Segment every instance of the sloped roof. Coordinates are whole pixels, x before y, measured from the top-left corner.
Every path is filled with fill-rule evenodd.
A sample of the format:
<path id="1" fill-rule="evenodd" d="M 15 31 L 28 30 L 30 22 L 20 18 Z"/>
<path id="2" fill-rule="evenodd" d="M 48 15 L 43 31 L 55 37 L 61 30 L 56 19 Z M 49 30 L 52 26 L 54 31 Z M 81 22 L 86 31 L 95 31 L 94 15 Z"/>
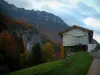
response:
<path id="1" fill-rule="evenodd" d="M 94 31 L 83 27 L 82 27 L 75 25 L 72 26 L 63 31 L 59 33 L 60 35 L 66 32 L 68 32 L 68 31 L 73 29 L 76 28 L 80 29 L 87 32 L 92 32 Z"/>

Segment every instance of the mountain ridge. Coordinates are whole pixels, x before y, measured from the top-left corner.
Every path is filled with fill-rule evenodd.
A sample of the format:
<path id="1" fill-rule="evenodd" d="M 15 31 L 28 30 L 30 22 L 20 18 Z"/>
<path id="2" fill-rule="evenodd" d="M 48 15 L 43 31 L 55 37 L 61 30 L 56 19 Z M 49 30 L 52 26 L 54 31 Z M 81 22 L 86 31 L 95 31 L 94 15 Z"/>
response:
<path id="1" fill-rule="evenodd" d="M 10 15 L 9 16 L 16 18 L 14 19 L 22 19 L 26 21 L 31 24 L 35 25 L 40 32 L 42 34 L 48 39 L 55 43 L 59 43 L 60 44 L 61 43 L 61 39 L 59 35 L 58 34 L 59 32 L 69 27 L 69 25 L 67 25 L 60 17 L 53 15 L 55 14 L 48 13 L 44 11 L 35 11 L 34 9 L 30 10 L 27 10 L 23 8 L 18 8 L 14 5 L 13 4 L 9 4 L 3 0 L 1 0 L 0 9 L 0 11 L 5 12 L 6 12 Z"/>

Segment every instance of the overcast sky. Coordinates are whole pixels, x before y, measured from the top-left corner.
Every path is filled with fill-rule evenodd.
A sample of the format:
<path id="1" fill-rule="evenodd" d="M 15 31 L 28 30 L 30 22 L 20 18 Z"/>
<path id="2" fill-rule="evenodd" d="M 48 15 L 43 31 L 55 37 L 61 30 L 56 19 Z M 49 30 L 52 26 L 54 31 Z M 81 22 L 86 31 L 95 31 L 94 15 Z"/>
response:
<path id="1" fill-rule="evenodd" d="M 13 4 L 18 7 L 20 8 L 31 9 L 43 11 L 48 11 L 46 12 L 52 13 L 62 18 L 64 21 L 65 22 L 69 25 L 71 26 L 75 24 L 76 25 L 77 25 L 88 28 L 94 30 L 94 37 L 100 44 L 100 26 L 99 28 L 100 24 L 100 0 L 4 0 L 11 4 Z"/>

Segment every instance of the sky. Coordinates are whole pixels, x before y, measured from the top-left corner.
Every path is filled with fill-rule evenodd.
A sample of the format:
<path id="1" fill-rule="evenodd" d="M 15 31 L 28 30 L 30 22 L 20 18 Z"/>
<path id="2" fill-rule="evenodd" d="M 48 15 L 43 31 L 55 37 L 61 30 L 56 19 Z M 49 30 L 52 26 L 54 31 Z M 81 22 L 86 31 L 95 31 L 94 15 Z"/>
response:
<path id="1" fill-rule="evenodd" d="M 66 23 L 71 26 L 74 25 L 76 25 L 84 27 L 89 29 L 94 30 L 94 34 L 93 38 L 97 40 L 100 44 L 100 26 L 99 28 L 100 24 L 100 0 L 4 0 L 11 4 L 13 4 L 18 7 L 20 8 L 24 8 L 29 10 L 33 9 L 36 10 L 45 11 L 51 13 L 52 13 L 57 16 L 58 16 Z"/>

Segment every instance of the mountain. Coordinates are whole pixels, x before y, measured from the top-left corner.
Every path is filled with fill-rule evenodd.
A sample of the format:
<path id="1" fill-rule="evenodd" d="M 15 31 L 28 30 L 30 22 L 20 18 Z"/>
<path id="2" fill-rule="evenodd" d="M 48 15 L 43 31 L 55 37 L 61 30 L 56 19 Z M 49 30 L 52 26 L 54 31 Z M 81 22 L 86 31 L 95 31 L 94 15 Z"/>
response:
<path id="1" fill-rule="evenodd" d="M 62 43 L 61 42 L 61 39 L 59 35 L 57 34 L 61 31 L 64 30 L 69 27 L 61 18 L 50 13 L 48 13 L 44 11 L 39 11 L 31 10 L 27 10 L 23 8 L 18 8 L 12 4 L 9 4 L 3 0 L 0 0 L 0 12 L 6 13 L 10 15 L 9 16 L 13 17 L 14 18 L 19 20 L 23 20 L 27 21 L 27 23 L 34 25 L 35 25 L 35 26 L 43 36 L 44 36 L 49 40 L 50 40 L 55 43 L 58 44 Z"/>
<path id="2" fill-rule="evenodd" d="M 2 22 L 6 25 L 7 31 L 11 34 L 13 34 L 13 32 L 17 34 L 17 36 L 21 37 L 20 36 L 23 38 L 23 42 L 27 42 L 28 45 L 27 46 L 28 50 L 31 50 L 32 46 L 36 43 L 41 41 L 41 43 L 45 42 L 49 42 L 48 41 L 37 29 L 34 25 L 28 23 L 23 20 L 17 20 L 11 17 L 10 17 L 6 14 L 4 14 L 0 13 L 0 22 Z M 4 25 L 2 24 L 0 24 L 1 26 L 0 27 L 4 27 Z"/>
<path id="3" fill-rule="evenodd" d="M 100 50 L 100 43 L 99 43 L 94 39 L 92 39 L 91 44 L 96 44 L 96 47 L 94 51 Z"/>
<path id="4" fill-rule="evenodd" d="M 100 46 L 100 45 L 94 38 L 91 42 L 91 44 L 96 44 L 98 46 Z"/>

